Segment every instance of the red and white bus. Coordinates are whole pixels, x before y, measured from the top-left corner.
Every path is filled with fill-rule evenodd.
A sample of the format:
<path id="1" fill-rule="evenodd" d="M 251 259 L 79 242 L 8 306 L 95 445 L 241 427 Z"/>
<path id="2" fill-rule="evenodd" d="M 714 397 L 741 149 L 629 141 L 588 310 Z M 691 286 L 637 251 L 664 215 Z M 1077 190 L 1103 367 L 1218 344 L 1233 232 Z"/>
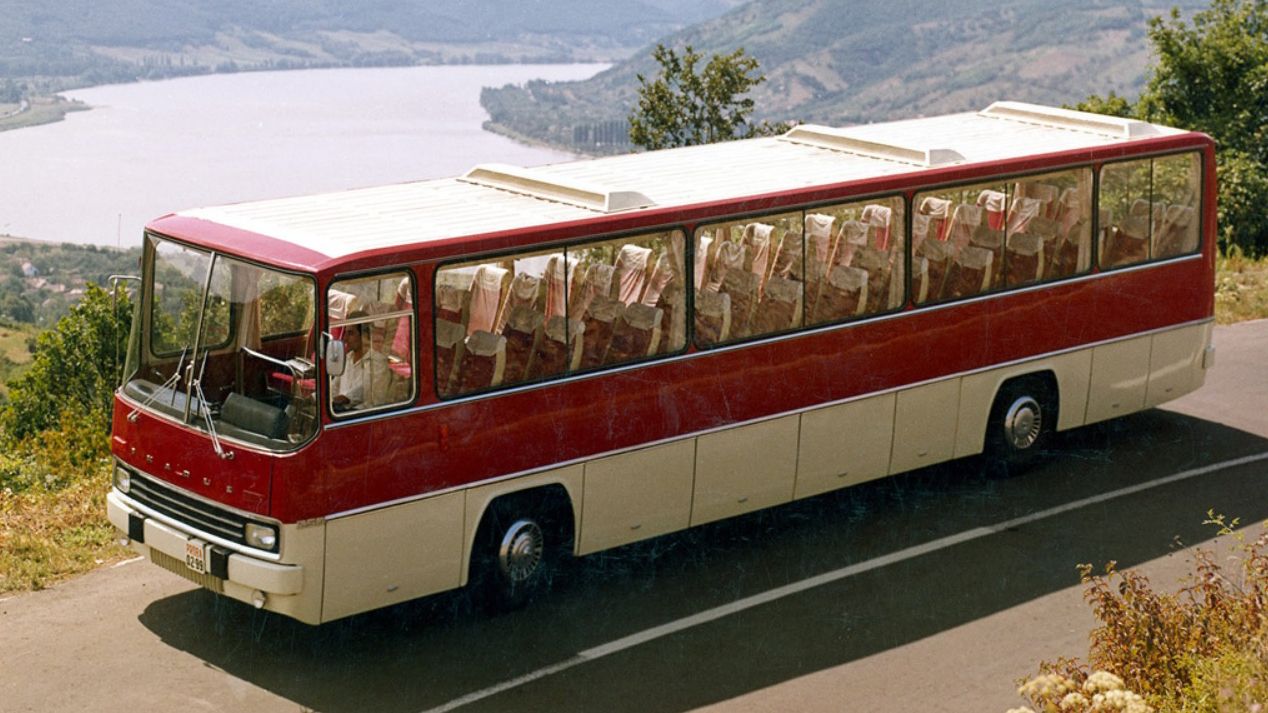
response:
<path id="1" fill-rule="evenodd" d="M 315 624 L 468 584 L 497 603 L 514 605 L 540 586 L 554 556 L 586 554 L 983 451 L 995 460 L 1022 461 L 1044 448 L 1049 434 L 1145 409 L 1198 388 L 1212 359 L 1215 192 L 1213 142 L 1204 135 L 1136 121 L 1001 101 L 979 112 L 838 129 L 804 124 L 781 136 L 533 167 L 479 166 L 461 177 L 187 211 L 156 219 L 146 229 L 143 277 L 125 374 L 114 405 L 115 482 L 108 499 L 109 519 L 154 563 L 229 597 Z"/>

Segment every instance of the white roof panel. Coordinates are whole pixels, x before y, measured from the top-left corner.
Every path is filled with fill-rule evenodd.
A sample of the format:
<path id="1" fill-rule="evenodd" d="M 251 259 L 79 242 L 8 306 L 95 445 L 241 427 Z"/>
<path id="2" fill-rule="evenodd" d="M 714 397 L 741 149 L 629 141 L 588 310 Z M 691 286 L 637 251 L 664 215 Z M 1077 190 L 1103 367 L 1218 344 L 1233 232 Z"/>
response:
<path id="1" fill-rule="evenodd" d="M 1083 149 L 1184 132 L 1153 124 L 1013 102 L 998 102 L 984 111 L 848 127 L 798 127 L 787 135 L 577 161 L 525 169 L 514 167 L 479 167 L 467 176 L 190 210 L 179 214 L 274 237 L 332 258 L 378 249 L 591 218 L 617 211 L 626 213 L 773 193 L 807 187 L 925 170 L 929 166 L 979 163 L 1060 151 Z"/>

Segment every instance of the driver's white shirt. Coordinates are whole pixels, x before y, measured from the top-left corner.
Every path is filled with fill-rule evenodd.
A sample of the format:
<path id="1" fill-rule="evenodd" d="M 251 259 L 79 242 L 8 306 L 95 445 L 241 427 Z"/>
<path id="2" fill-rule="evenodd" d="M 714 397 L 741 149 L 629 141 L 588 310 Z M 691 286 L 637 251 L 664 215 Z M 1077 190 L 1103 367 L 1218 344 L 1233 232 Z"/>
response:
<path id="1" fill-rule="evenodd" d="M 348 408 L 365 408 L 384 404 L 388 399 L 391 376 L 387 357 L 381 353 L 372 349 L 356 361 L 349 361 L 343 374 L 332 379 L 331 386 L 332 398 L 340 395 L 348 397 Z"/>

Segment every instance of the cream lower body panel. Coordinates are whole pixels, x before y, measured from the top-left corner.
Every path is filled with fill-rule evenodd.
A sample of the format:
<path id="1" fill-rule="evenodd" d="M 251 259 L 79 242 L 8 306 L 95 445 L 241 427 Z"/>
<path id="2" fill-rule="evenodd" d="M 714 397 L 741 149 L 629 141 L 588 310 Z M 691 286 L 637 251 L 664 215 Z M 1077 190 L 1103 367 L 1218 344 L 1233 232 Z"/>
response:
<path id="1" fill-rule="evenodd" d="M 464 521 L 464 496 L 462 492 L 453 492 L 348 517 L 333 519 L 326 523 L 326 583 L 323 601 L 323 620 L 331 620 L 458 587 L 461 581 L 462 528 Z"/>
<path id="2" fill-rule="evenodd" d="M 889 471 L 896 401 L 896 394 L 886 394 L 815 410 L 801 414 L 798 462 L 794 497 L 804 498 L 885 476 Z"/>
<path id="3" fill-rule="evenodd" d="M 699 436 L 696 440 L 695 479 L 691 509 L 691 526 L 721 519 L 791 501 L 796 477 L 800 415 L 792 415 Z"/>
<path id="4" fill-rule="evenodd" d="M 1207 353 L 1210 348 L 1213 325 L 1207 322 L 1153 335 L 1149 364 L 1149 375 L 1146 387 L 1145 408 L 1151 408 L 1200 388 L 1205 379 Z"/>
<path id="5" fill-rule="evenodd" d="M 584 492 L 582 508 L 585 524 L 580 533 L 577 554 L 586 554 L 687 528 L 690 524 L 696 453 L 695 438 L 599 459 L 584 465 Z"/>

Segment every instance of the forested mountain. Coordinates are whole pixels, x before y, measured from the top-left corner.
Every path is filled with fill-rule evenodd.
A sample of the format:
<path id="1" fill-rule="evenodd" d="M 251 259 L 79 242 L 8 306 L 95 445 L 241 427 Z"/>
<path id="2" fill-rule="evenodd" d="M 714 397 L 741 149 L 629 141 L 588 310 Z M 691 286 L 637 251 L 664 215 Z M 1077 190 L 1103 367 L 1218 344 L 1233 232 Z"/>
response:
<path id="1" fill-rule="evenodd" d="M 1056 104 L 1077 102 L 1091 93 L 1135 94 L 1142 85 L 1148 63 L 1147 20 L 1177 4 L 1185 11 L 1205 5 L 1202 0 L 1099 0 L 1077 3 L 1019 0 L 1004 4 L 982 0 L 943 0 L 934 4 L 917 0 L 755 0 L 722 15 L 665 37 L 663 43 L 677 47 L 690 44 L 707 54 L 742 48 L 759 60 L 768 81 L 756 90 L 757 118 L 807 121 L 836 125 L 981 108 L 995 100 L 1008 99 Z M 620 150 L 625 118 L 634 102 L 638 72 L 649 76 L 657 71 L 647 50 L 585 82 L 539 83 L 486 91 L 483 100 L 492 117 L 491 127 L 554 144 L 594 151 Z M 618 140 L 616 146 L 602 146 L 608 139 Z"/>
<path id="2" fill-rule="evenodd" d="M 737 5 L 738 0 L 365 0 L 352 3 L 329 0 L 114 0 L 105 3 L 94 0 L 0 0 L 0 78 L 22 79 L 46 90 L 68 85 L 244 68 L 395 64 L 434 62 L 608 59 L 619 58 L 662 35 Z"/>

